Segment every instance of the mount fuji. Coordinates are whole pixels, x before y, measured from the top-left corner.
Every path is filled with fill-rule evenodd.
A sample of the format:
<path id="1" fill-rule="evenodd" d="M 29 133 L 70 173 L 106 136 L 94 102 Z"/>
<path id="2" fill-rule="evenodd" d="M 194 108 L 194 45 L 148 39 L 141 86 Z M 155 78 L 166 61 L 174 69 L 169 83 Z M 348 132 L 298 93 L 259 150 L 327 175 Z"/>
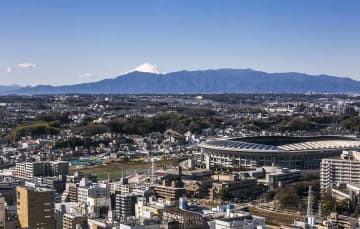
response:
<path id="1" fill-rule="evenodd" d="M 131 71 L 129 72 L 143 72 L 157 74 L 161 74 L 157 65 L 154 65 L 150 63 L 146 62 L 146 63 L 140 65 Z"/>

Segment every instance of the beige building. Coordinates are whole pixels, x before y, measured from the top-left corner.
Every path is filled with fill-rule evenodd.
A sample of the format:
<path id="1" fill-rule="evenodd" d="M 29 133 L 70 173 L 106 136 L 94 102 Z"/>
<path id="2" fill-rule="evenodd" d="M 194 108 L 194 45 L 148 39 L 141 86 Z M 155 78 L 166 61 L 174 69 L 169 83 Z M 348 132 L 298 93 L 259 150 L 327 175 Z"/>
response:
<path id="1" fill-rule="evenodd" d="M 209 189 L 212 185 L 212 181 L 210 180 L 204 180 L 198 181 L 200 180 L 187 179 L 183 179 L 184 187 L 189 197 L 193 197 L 202 198 L 208 195 Z"/>
<path id="2" fill-rule="evenodd" d="M 179 186 L 176 181 L 171 181 L 170 185 L 167 185 L 165 180 L 163 180 L 162 183 L 162 185 L 155 185 L 154 188 L 155 193 L 160 197 L 165 199 L 169 201 L 176 201 L 186 193 L 186 192 L 185 188 Z"/>
<path id="3" fill-rule="evenodd" d="M 242 198 L 240 199 L 245 199 L 253 195 L 258 192 L 257 187 L 257 183 L 256 179 L 247 179 L 228 181 L 214 181 L 211 188 L 209 190 L 209 196 L 211 200 L 216 199 L 221 191 L 222 190 L 226 190 L 233 197 Z"/>
<path id="4" fill-rule="evenodd" d="M 17 205 L 17 211 L 19 222 L 21 228 L 42 229 L 51 229 L 55 228 L 54 207 L 54 191 L 48 189 L 40 188 L 22 187 L 18 186 L 16 189 Z"/>
<path id="5" fill-rule="evenodd" d="M 6 211 L 6 202 L 4 197 L 0 194 L 0 229 L 4 229 L 5 227 Z"/>
<path id="6" fill-rule="evenodd" d="M 63 217 L 63 229 L 70 229 L 83 228 L 83 227 L 87 226 L 87 217 L 82 215 L 78 214 L 65 213 Z"/>

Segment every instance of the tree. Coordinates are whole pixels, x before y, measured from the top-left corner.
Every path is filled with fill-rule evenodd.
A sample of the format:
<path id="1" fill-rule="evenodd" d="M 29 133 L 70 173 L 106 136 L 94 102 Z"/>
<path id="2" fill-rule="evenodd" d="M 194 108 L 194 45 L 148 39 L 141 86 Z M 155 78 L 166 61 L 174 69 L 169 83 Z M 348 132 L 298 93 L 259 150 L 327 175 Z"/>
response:
<path id="1" fill-rule="evenodd" d="M 299 208 L 301 204 L 301 200 L 297 193 L 296 189 L 294 187 L 290 187 L 288 188 L 282 188 L 275 196 L 276 201 L 280 208 L 293 209 L 297 209 Z"/>
<path id="2" fill-rule="evenodd" d="M 265 195 L 263 195 L 266 202 L 269 202 L 273 200 L 275 196 L 275 191 L 273 190 L 268 190 L 268 191 L 263 194 Z"/>
<path id="3" fill-rule="evenodd" d="M 218 193 L 217 195 L 220 199 L 225 201 L 226 200 L 230 200 L 234 197 L 233 196 L 229 191 L 227 188 L 222 188 Z"/>

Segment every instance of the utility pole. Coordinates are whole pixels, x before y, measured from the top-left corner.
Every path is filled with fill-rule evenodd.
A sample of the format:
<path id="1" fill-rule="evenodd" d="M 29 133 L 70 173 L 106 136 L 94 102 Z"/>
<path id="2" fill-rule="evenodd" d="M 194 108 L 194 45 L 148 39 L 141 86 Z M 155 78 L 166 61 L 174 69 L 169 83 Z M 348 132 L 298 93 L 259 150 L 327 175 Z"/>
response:
<path id="1" fill-rule="evenodd" d="M 313 226 L 315 222 L 315 218 L 313 214 L 313 198 L 312 187 L 310 184 L 308 192 L 307 207 L 307 212 L 306 216 L 307 222 L 310 226 Z"/>

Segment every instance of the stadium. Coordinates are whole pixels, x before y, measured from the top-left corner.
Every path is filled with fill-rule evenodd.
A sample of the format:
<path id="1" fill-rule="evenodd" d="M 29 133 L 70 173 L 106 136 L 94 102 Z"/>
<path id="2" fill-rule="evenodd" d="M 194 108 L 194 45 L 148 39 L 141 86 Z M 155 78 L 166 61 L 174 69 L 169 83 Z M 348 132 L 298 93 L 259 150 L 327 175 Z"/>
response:
<path id="1" fill-rule="evenodd" d="M 249 137 L 214 140 L 205 141 L 199 145 L 203 156 L 203 161 L 207 169 L 218 167 L 233 168 L 246 168 L 260 166 L 278 166 L 293 169 L 319 169 L 321 159 L 340 155 L 343 150 L 360 150 L 360 141 L 354 137 L 336 136 L 315 136 L 299 137 L 277 136 L 260 136 L 256 137 Z"/>

